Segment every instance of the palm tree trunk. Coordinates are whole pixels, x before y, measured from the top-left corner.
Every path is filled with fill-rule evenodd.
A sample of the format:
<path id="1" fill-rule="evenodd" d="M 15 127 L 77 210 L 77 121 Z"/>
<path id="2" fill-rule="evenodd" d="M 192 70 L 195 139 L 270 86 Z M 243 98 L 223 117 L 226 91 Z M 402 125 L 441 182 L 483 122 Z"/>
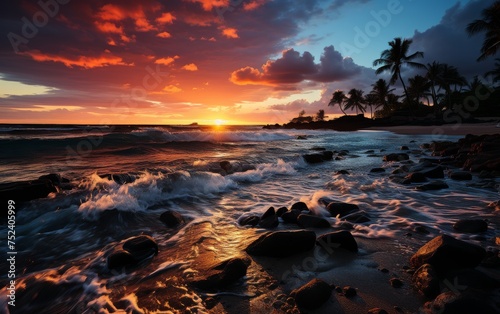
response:
<path id="1" fill-rule="evenodd" d="M 345 111 L 344 111 L 341 103 L 338 104 L 341 111 L 344 115 L 347 115 Z"/>
<path id="2" fill-rule="evenodd" d="M 399 71 L 398 75 L 403 86 L 403 87 L 405 94 L 406 98 L 409 102 L 408 105 L 410 113 L 410 118 L 413 118 L 413 111 L 411 103 L 411 100 L 409 98 L 405 83 L 404 82 L 400 73 Z"/>

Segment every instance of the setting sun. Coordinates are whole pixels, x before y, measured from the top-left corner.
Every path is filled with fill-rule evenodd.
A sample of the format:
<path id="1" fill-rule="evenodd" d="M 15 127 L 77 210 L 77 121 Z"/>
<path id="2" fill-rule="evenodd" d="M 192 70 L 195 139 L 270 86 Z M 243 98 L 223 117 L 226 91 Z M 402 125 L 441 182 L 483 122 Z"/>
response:
<path id="1" fill-rule="evenodd" d="M 214 124 L 218 126 L 220 126 L 224 124 L 224 120 L 220 119 L 216 119 L 215 121 L 214 119 Z"/>

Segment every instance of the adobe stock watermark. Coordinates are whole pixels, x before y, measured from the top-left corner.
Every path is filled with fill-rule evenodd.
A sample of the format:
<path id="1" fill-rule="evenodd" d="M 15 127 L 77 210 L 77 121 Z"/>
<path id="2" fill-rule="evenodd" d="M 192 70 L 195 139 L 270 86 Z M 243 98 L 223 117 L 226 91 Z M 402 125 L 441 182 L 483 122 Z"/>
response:
<path id="1" fill-rule="evenodd" d="M 148 65 L 145 69 L 146 73 L 143 77 L 141 86 L 137 86 L 131 89 L 129 94 L 123 94 L 112 101 L 111 106 L 111 113 L 119 114 L 121 123 L 133 109 L 139 107 L 139 101 L 145 101 L 148 95 L 148 91 L 153 91 L 161 85 L 170 74 L 170 72 L 162 70 L 159 64 L 157 64 L 155 69 Z M 110 127 L 96 127 L 84 132 L 85 139 L 83 139 L 77 143 L 76 148 L 69 145 L 66 146 L 67 155 L 66 156 L 66 164 L 70 167 L 76 162 L 80 161 L 84 158 L 89 156 L 93 151 L 101 145 L 104 139 L 103 135 L 91 135 L 92 132 L 113 132 L 116 127 L 115 125 L 111 125 Z M 100 125 L 108 125 L 112 122 L 104 119 L 100 121 Z M 117 121 L 112 124 L 119 124 Z"/>
<path id="2" fill-rule="evenodd" d="M 388 0 L 386 8 L 378 11 L 373 10 L 369 12 L 373 19 L 369 20 L 362 28 L 358 26 L 354 27 L 355 35 L 352 43 L 342 42 L 340 45 L 340 50 L 343 56 L 350 56 L 361 53 L 362 49 L 366 48 L 371 44 L 372 39 L 378 36 L 383 28 L 387 28 L 392 21 L 394 15 L 397 15 L 403 12 L 404 8 L 399 0 Z"/>
<path id="3" fill-rule="evenodd" d="M 32 39 L 39 33 L 39 28 L 43 28 L 49 23 L 50 19 L 55 17 L 59 13 L 60 5 L 68 4 L 71 0 L 41 0 L 37 2 L 37 3 L 40 8 L 40 10 L 34 13 L 31 19 L 24 17 L 21 18 L 22 25 L 20 34 L 12 32 L 9 32 L 7 36 L 12 47 L 15 53 L 19 53 L 19 46 L 22 44 L 28 44 L 30 39 Z"/>

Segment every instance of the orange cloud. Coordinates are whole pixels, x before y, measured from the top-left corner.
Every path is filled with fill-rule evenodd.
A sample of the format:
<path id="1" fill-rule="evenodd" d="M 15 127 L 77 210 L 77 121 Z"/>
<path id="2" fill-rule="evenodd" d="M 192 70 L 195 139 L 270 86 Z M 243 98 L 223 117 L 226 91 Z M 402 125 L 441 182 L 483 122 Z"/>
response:
<path id="1" fill-rule="evenodd" d="M 266 0 L 256 0 L 246 3 L 244 3 L 243 8 L 247 11 L 251 11 L 256 9 L 266 3 Z"/>
<path id="2" fill-rule="evenodd" d="M 169 85 L 165 87 L 164 86 L 163 91 L 170 94 L 174 93 L 178 93 L 182 91 L 182 89 L 174 85 Z"/>
<path id="3" fill-rule="evenodd" d="M 173 36 L 168 32 L 165 31 L 165 32 L 158 33 L 156 36 L 156 37 L 165 38 L 169 38 Z"/>
<path id="4" fill-rule="evenodd" d="M 257 69 L 247 66 L 231 73 L 230 81 L 238 85 L 273 85 L 271 84 L 267 84 L 263 78 L 264 75 Z"/>
<path id="5" fill-rule="evenodd" d="M 156 60 L 155 63 L 155 64 L 168 65 L 172 63 L 177 59 L 179 58 L 179 56 L 175 56 L 173 57 L 161 58 Z"/>
<path id="6" fill-rule="evenodd" d="M 163 13 L 160 17 L 156 19 L 157 22 L 161 24 L 172 24 L 173 22 L 176 18 L 170 13 Z"/>
<path id="7" fill-rule="evenodd" d="M 200 3 L 205 11 L 210 11 L 216 7 L 225 7 L 230 5 L 230 0 L 189 0 L 192 2 L 196 3 Z"/>
<path id="8" fill-rule="evenodd" d="M 99 31 L 106 33 L 110 33 L 123 34 L 123 28 L 121 27 L 116 26 L 114 23 L 108 22 L 102 22 L 96 21 L 95 24 Z"/>
<path id="9" fill-rule="evenodd" d="M 113 65 L 127 65 L 121 57 L 114 56 L 110 54 L 107 54 L 96 57 L 79 56 L 72 58 L 50 54 L 44 54 L 38 50 L 34 50 L 21 53 L 23 55 L 30 56 L 33 60 L 41 62 L 48 62 L 46 61 L 63 63 L 67 67 L 71 68 L 75 66 L 81 67 L 87 69 L 102 67 Z"/>
<path id="10" fill-rule="evenodd" d="M 102 7 L 97 15 L 101 20 L 108 21 L 119 21 L 124 19 L 128 16 L 127 15 L 123 9 L 116 5 L 111 4 L 107 4 Z"/>
<path id="11" fill-rule="evenodd" d="M 189 64 L 187 64 L 182 67 L 182 69 L 186 70 L 187 71 L 197 71 L 198 69 L 198 67 L 193 63 Z"/>
<path id="12" fill-rule="evenodd" d="M 223 37 L 224 36 L 228 38 L 232 38 L 234 39 L 239 38 L 238 33 L 237 35 L 237 30 L 234 28 L 226 28 L 222 30 Z"/>

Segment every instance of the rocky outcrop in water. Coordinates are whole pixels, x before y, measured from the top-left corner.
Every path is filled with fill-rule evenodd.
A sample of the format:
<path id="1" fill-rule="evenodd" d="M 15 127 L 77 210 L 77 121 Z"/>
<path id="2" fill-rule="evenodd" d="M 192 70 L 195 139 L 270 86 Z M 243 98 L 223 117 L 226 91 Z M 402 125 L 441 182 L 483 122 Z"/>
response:
<path id="1" fill-rule="evenodd" d="M 332 232 L 324 234 L 318 237 L 317 244 L 322 247 L 326 247 L 334 249 L 339 248 L 347 250 L 355 253 L 358 252 L 358 246 L 356 241 L 352 235 L 349 231 L 338 231 L 336 232 Z"/>
<path id="2" fill-rule="evenodd" d="M 169 210 L 162 213 L 159 218 L 167 227 L 171 228 L 175 228 L 185 223 L 185 221 L 181 214 L 178 214 L 180 213 L 173 211 Z"/>
<path id="3" fill-rule="evenodd" d="M 158 246 L 155 240 L 150 236 L 145 235 L 135 236 L 124 241 L 122 245 L 118 246 L 107 258 L 107 267 L 110 269 L 120 269 L 135 266 L 147 259 L 157 254 L 158 254 Z"/>
<path id="4" fill-rule="evenodd" d="M 265 234 L 260 237 L 249 245 L 245 250 L 251 255 L 277 257 L 285 257 L 310 250 L 315 246 L 316 238 L 316 234 L 312 231 L 301 230 L 299 231 L 278 231 Z"/>

